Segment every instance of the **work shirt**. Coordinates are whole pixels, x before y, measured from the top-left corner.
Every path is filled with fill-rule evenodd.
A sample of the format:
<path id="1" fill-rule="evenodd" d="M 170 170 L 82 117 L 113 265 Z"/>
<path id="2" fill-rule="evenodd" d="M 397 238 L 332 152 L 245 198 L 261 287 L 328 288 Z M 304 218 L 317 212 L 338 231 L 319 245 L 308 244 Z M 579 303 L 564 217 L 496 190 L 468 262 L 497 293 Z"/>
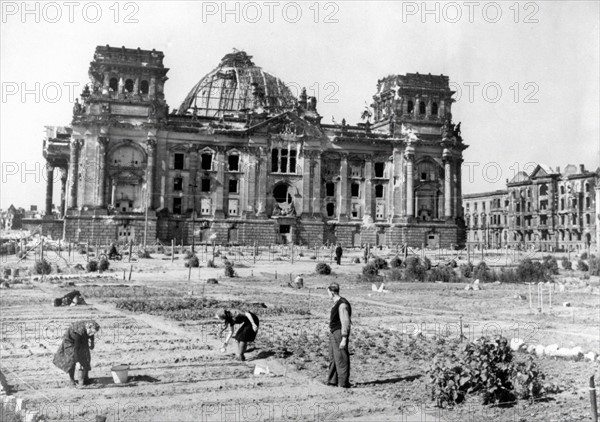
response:
<path id="1" fill-rule="evenodd" d="M 341 328 L 341 336 L 349 336 L 351 325 L 351 307 L 349 303 L 345 298 L 339 297 L 332 308 L 330 320 L 330 328 L 331 332 Z"/>

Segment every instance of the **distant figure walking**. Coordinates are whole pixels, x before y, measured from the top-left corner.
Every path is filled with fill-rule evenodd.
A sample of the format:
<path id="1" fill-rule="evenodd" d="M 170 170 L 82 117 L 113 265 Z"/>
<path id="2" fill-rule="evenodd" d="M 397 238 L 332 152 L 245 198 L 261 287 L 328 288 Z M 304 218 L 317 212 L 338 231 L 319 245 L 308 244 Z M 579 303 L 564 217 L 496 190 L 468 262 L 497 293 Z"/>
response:
<path id="1" fill-rule="evenodd" d="M 337 265 L 340 265 L 341 263 L 341 259 L 343 254 L 343 250 L 341 245 L 342 244 L 338 243 L 335 249 L 336 261 Z"/>
<path id="2" fill-rule="evenodd" d="M 351 324 L 351 316 L 352 312 L 350 303 L 344 298 L 339 295 L 340 289 L 339 284 L 333 282 L 328 288 L 328 293 L 330 298 L 334 305 L 331 310 L 330 316 L 329 367 L 329 371 L 327 384 L 330 386 L 337 386 L 345 388 L 349 388 L 350 384 L 349 380 L 350 376 L 349 339 Z"/>
<path id="3" fill-rule="evenodd" d="M 83 372 L 84 384 L 90 384 L 88 373 L 91 369 L 91 355 L 90 350 L 94 350 L 94 341 L 95 335 L 100 329 L 99 325 L 93 320 L 88 320 L 84 321 L 79 321 L 72 324 L 64 335 L 62 342 L 54 357 L 53 362 L 57 367 L 65 372 L 69 375 L 71 385 L 76 385 L 75 374 L 76 364 L 79 363 Z"/>
<path id="4" fill-rule="evenodd" d="M 228 343 L 233 336 L 238 343 L 238 351 L 237 355 L 239 360 L 245 361 L 245 354 L 249 342 L 253 342 L 255 340 L 259 326 L 259 319 L 253 312 L 245 312 L 235 309 L 225 310 L 227 309 L 219 309 L 216 314 L 215 317 L 224 323 L 221 333 L 223 333 L 227 328 L 231 329 L 229 335 L 223 345 L 223 349 L 227 348 Z M 234 335 L 234 326 L 241 324 L 241 326 Z"/>

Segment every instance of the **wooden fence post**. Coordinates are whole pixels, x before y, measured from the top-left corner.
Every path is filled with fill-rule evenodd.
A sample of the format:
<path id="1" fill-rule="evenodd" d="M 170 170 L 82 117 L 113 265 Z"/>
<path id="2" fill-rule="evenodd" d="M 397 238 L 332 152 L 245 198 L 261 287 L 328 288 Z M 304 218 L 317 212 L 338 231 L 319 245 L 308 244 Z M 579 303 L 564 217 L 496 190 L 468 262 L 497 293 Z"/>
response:
<path id="1" fill-rule="evenodd" d="M 593 374 L 590 378 L 589 383 L 590 398 L 591 406 L 591 411 L 592 421 L 594 422 L 598 422 L 597 402 L 596 395 L 596 391 L 594 378 Z"/>

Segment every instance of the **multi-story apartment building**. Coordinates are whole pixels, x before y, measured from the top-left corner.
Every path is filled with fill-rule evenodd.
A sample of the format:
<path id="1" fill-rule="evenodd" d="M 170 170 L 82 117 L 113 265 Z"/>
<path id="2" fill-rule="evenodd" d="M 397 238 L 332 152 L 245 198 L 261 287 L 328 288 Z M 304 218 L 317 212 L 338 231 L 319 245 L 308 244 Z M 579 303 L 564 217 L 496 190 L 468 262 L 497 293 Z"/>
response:
<path id="1" fill-rule="evenodd" d="M 587 171 L 584 166 L 567 165 L 563 171 L 540 164 L 529 174 L 523 171 L 516 174 L 507 184 L 507 189 L 493 192 L 463 195 L 463 204 L 467 229 L 467 243 L 494 248 L 507 246 L 545 250 L 586 249 L 598 245 L 598 220 L 600 204 L 598 199 L 600 171 Z"/>

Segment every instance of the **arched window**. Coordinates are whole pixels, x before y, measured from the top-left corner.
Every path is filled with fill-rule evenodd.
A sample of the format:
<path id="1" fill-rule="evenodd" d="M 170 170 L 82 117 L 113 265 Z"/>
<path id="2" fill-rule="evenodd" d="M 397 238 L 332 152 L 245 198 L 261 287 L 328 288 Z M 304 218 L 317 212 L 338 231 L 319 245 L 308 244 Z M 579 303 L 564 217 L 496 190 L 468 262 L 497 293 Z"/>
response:
<path id="1" fill-rule="evenodd" d="M 426 112 L 426 107 L 424 102 L 422 100 L 419 104 L 419 114 L 425 114 Z"/>
<path id="2" fill-rule="evenodd" d="M 586 182 L 585 185 L 585 192 L 588 193 L 590 192 L 590 187 L 589 183 Z"/>
<path id="3" fill-rule="evenodd" d="M 408 113 L 412 113 L 414 109 L 414 105 L 412 100 L 409 100 L 407 103 L 407 111 Z"/>
<path id="4" fill-rule="evenodd" d="M 118 79 L 116 78 L 111 78 L 109 82 L 109 86 L 110 90 L 114 91 L 115 93 L 118 89 Z"/>
<path id="5" fill-rule="evenodd" d="M 539 194 L 542 195 L 547 195 L 548 191 L 548 188 L 546 184 L 542 184 L 541 186 L 540 184 Z"/>
<path id="6" fill-rule="evenodd" d="M 565 202 L 564 204 L 564 199 L 561 199 L 560 202 L 560 209 L 563 210 L 564 210 L 564 206 Z"/>
<path id="7" fill-rule="evenodd" d="M 375 197 L 378 198 L 383 198 L 383 186 L 384 185 L 378 184 L 376 185 L 375 186 Z"/>
<path id="8" fill-rule="evenodd" d="M 140 92 L 143 94 L 148 94 L 149 90 L 149 84 L 147 80 L 142 80 L 140 86 Z"/>
<path id="9" fill-rule="evenodd" d="M 127 79 L 125 82 L 124 90 L 129 93 L 131 93 L 133 92 L 134 84 L 133 80 L 131 79 Z"/>
<path id="10" fill-rule="evenodd" d="M 433 115 L 437 115 L 438 113 L 438 106 L 436 102 L 433 102 L 432 105 L 431 114 Z"/>
<path id="11" fill-rule="evenodd" d="M 565 194 L 565 188 L 566 187 L 562 186 L 560 188 L 560 194 L 563 195 Z"/>
<path id="12" fill-rule="evenodd" d="M 586 224 L 589 225 L 591 221 L 591 218 L 589 214 L 586 214 Z"/>

